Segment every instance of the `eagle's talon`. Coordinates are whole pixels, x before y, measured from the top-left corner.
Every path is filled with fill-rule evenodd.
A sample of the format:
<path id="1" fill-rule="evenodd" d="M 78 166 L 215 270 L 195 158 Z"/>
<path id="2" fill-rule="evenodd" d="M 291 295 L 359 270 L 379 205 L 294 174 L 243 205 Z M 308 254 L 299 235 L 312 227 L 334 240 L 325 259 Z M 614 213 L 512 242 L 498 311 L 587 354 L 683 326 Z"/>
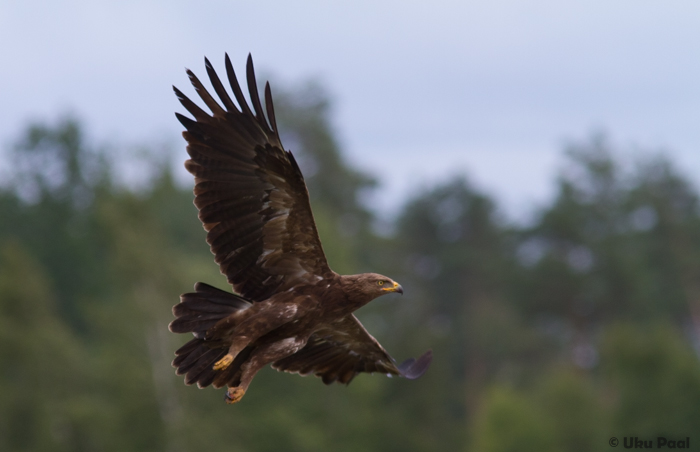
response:
<path id="1" fill-rule="evenodd" d="M 225 400 L 227 404 L 232 404 L 236 403 L 241 400 L 245 393 L 245 390 L 239 387 L 235 387 L 233 388 L 229 388 L 225 395 Z"/>
<path id="2" fill-rule="evenodd" d="M 232 355 L 228 354 L 214 364 L 213 369 L 214 370 L 221 370 L 226 368 L 232 363 L 234 359 Z"/>

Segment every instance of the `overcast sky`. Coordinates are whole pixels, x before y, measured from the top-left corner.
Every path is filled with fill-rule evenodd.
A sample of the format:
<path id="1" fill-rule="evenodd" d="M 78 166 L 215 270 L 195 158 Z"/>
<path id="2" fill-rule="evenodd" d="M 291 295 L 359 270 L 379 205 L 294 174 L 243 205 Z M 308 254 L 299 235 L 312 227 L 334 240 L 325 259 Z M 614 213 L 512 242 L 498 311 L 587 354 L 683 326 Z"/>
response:
<path id="1" fill-rule="evenodd" d="M 471 1 L 231 1 L 0 1 L 0 143 L 5 147 L 30 119 L 52 120 L 67 110 L 85 120 L 93 139 L 128 144 L 163 141 L 184 147 L 173 112 L 182 110 L 171 90 L 173 84 L 193 95 L 183 68 L 189 67 L 204 78 L 204 55 L 222 71 L 224 51 L 229 53 L 236 68 L 243 71 L 248 51 L 253 53 L 258 73 L 269 73 L 286 85 L 312 77 L 321 80 L 335 97 L 334 122 L 349 160 L 382 180 L 382 194 L 374 201 L 384 207 L 397 205 L 412 191 L 455 174 L 466 173 L 481 189 L 497 197 L 511 217 L 517 217 L 546 201 L 552 192 L 554 176 L 565 142 L 585 139 L 595 130 L 607 130 L 614 143 L 626 148 L 665 149 L 698 187 L 700 181 L 700 1 L 607 0 L 582 2 L 493 0 Z"/>

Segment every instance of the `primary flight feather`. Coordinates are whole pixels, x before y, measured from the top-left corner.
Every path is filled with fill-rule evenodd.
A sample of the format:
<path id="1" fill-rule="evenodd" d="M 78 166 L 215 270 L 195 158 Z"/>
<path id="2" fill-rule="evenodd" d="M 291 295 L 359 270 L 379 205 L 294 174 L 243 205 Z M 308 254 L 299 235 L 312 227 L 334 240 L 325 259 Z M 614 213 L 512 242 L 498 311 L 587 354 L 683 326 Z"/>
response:
<path id="1" fill-rule="evenodd" d="M 403 293 L 402 286 L 380 274 L 338 275 L 328 266 L 315 225 L 303 176 L 291 152 L 284 150 L 279 136 L 269 83 L 265 87 L 265 110 L 260 100 L 251 57 L 248 57 L 246 76 L 251 109 L 242 91 L 227 54 L 225 60 L 227 78 L 236 102 L 230 96 L 209 61 L 205 59 L 207 73 L 221 106 L 191 71 L 187 73 L 194 88 L 211 113 L 205 112 L 175 87 L 175 94 L 194 119 L 175 113 L 186 130 L 183 134 L 190 157 L 184 165 L 195 176 L 194 201 L 207 234 L 206 239 L 222 272 L 233 287 L 234 294 L 197 282 L 194 292 L 183 294 L 172 310 L 176 318 L 170 325 L 170 331 L 178 333 L 193 332 L 194 338 L 177 350 L 173 365 L 189 385 L 227 387 L 226 401 L 233 404 L 242 398 L 256 373 L 267 364 L 281 371 L 320 376 L 326 385 L 336 381 L 347 384 L 360 372 L 377 372 L 414 379 L 426 372 L 432 358 L 430 350 L 416 360 L 410 359 L 399 366 L 351 313 L 375 298 L 391 292 Z"/>

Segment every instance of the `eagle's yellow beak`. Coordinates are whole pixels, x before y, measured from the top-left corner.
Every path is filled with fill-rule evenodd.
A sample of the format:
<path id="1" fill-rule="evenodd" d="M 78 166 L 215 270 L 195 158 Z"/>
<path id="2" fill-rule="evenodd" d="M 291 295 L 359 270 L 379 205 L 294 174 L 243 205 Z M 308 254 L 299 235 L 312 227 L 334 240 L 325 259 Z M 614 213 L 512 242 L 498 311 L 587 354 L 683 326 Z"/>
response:
<path id="1" fill-rule="evenodd" d="M 393 283 L 393 287 L 388 287 L 381 290 L 383 290 L 387 292 L 396 292 L 402 294 L 403 294 L 403 289 L 401 285 L 395 282 Z"/>

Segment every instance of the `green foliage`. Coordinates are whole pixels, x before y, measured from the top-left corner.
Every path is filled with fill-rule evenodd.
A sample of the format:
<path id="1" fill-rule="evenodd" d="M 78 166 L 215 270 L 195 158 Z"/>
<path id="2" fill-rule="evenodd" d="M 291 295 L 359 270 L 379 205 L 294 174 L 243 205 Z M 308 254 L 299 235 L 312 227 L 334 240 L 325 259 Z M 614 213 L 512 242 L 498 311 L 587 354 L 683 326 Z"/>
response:
<path id="1" fill-rule="evenodd" d="M 569 368 L 554 368 L 530 391 L 515 389 L 507 385 L 497 385 L 491 389 L 477 415 L 474 435 L 475 449 L 482 451 L 532 451 L 562 450 L 576 452 L 598 451 L 607 441 L 605 427 L 609 425 L 603 404 L 590 378 Z"/>
<path id="2" fill-rule="evenodd" d="M 605 401 L 593 383 L 591 376 L 568 367 L 562 368 L 555 368 L 551 370 L 549 375 L 545 376 L 536 390 L 537 403 L 546 414 L 556 442 L 556 449 L 574 452 L 588 452 L 599 451 L 606 442 L 611 432 L 606 428 L 611 425 L 608 419 L 609 415 L 605 410 Z"/>
<path id="3" fill-rule="evenodd" d="M 361 375 L 348 387 L 323 385 L 317 380 L 263 370 L 240 405 L 226 406 L 221 391 L 186 387 L 170 366 L 174 350 L 188 339 L 168 333 L 172 304 L 198 280 L 227 288 L 207 248 L 189 189 L 177 186 L 167 164 L 156 164 L 148 187 L 135 192 L 115 184 L 108 155 L 90 143 L 77 120 L 69 118 L 50 124 L 31 124 L 6 155 L 13 170 L 0 187 L 0 439 L 0 450 L 37 451 L 127 450 L 362 451 L 476 450 L 481 451 L 595 451 L 607 448 L 609 436 L 689 436 L 700 423 L 700 364 L 693 348 L 700 326 L 700 211 L 697 193 L 665 159 L 649 158 L 628 164 L 619 160 L 603 136 L 570 147 L 568 164 L 558 180 L 558 194 L 529 227 L 509 227 L 498 217 L 495 203 L 459 177 L 419 194 L 403 208 L 393 237 L 376 237 L 371 231 L 372 213 L 359 201 L 374 181 L 345 163 L 330 123 L 328 97 L 319 86 L 311 85 L 295 94 L 275 93 L 283 143 L 292 149 L 305 172 L 318 227 L 331 267 L 343 274 L 371 270 L 390 275 L 404 285 L 406 296 L 376 300 L 358 313 L 367 327 L 398 360 L 434 348 L 435 363 L 419 381 Z M 150 161 L 167 162 L 162 156 L 150 156 Z"/>
<path id="4" fill-rule="evenodd" d="M 488 395 L 484 409 L 477 426 L 475 449 L 486 452 L 518 452 L 522 451 L 543 452 L 554 451 L 554 431 L 552 426 L 529 398 L 506 388 L 496 388 Z"/>
<path id="5" fill-rule="evenodd" d="M 0 395 L 0 447 L 4 450 L 72 450 L 74 423 L 80 423 L 80 411 L 92 409 L 81 402 L 81 391 L 75 389 L 73 382 L 86 378 L 86 373 L 80 362 L 82 355 L 77 342 L 71 331 L 56 318 L 56 304 L 44 269 L 16 241 L 6 241 L 0 243 L 0 349 L 0 360 L 3 364 L 0 374 L 0 383 L 4 389 Z M 36 435 L 37 430 L 46 434 Z"/>
<path id="6" fill-rule="evenodd" d="M 602 343 L 603 368 L 615 402 L 615 426 L 621 431 L 644 431 L 649 436 L 683 437 L 696 430 L 700 422 L 700 365 L 695 352 L 683 339 L 678 330 L 666 325 L 641 326 L 633 324 L 610 327 Z"/>

